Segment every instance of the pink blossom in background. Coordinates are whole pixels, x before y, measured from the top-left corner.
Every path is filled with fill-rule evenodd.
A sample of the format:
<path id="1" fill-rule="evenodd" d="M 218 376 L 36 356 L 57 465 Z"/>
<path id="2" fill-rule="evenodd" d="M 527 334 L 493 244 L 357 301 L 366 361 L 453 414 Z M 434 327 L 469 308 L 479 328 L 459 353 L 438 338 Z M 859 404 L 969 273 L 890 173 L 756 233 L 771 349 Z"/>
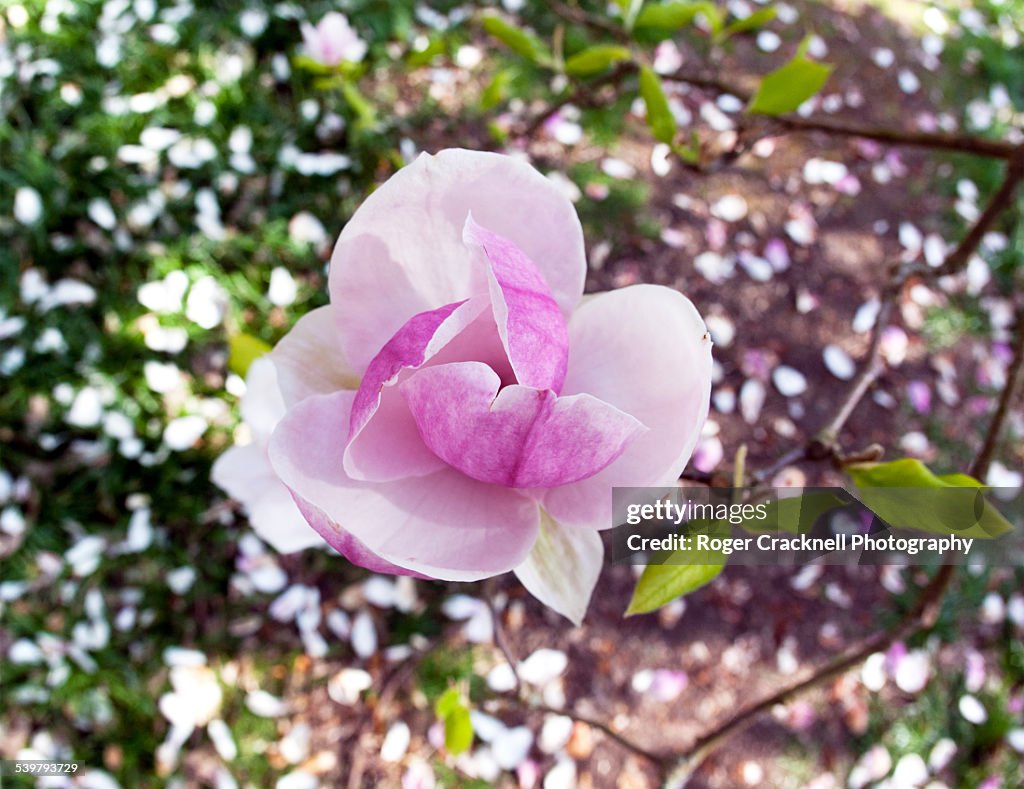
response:
<path id="1" fill-rule="evenodd" d="M 931 410 L 931 401 L 932 399 L 931 390 L 926 382 L 919 380 L 913 380 L 907 383 L 907 393 L 909 401 L 914 410 L 921 414 L 928 414 Z"/>
<path id="2" fill-rule="evenodd" d="M 789 268 L 791 260 L 784 240 L 776 237 L 769 240 L 765 245 L 763 255 L 769 262 L 776 273 L 781 273 Z"/>
<path id="3" fill-rule="evenodd" d="M 360 62 L 366 54 L 367 45 L 352 28 L 345 16 L 337 12 L 328 12 L 315 27 L 308 23 L 302 23 L 301 28 L 306 56 L 325 66 L 335 66 L 344 61 L 351 62 Z"/>
<path id="4" fill-rule="evenodd" d="M 514 570 L 532 594 L 575 621 L 582 619 L 604 556 L 598 530 L 612 527 L 611 487 L 673 485 L 694 449 L 710 404 L 711 344 L 699 313 L 682 294 L 662 286 L 636 285 L 581 300 L 586 268 L 582 231 L 572 205 L 558 187 L 520 159 L 491 153 L 449 150 L 416 159 L 373 193 L 345 226 L 334 251 L 329 276 L 330 304 L 306 315 L 271 353 L 286 411 L 269 441 L 269 462 L 314 530 L 350 561 L 378 572 L 453 580 L 475 580 Z"/>
<path id="5" fill-rule="evenodd" d="M 648 692 L 654 699 L 665 702 L 674 701 L 688 687 L 688 675 L 682 671 L 666 669 L 658 669 L 653 672 L 652 680 Z"/>

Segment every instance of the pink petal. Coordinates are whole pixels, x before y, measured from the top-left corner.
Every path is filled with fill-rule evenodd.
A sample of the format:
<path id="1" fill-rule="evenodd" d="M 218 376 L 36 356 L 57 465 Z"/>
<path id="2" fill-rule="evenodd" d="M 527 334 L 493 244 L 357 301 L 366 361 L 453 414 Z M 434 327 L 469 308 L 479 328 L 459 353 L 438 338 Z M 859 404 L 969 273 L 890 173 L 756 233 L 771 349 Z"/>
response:
<path id="1" fill-rule="evenodd" d="M 312 394 L 325 394 L 342 389 L 356 389 L 359 385 L 359 379 L 342 352 L 334 307 L 326 306 L 314 310 L 302 317 L 287 335 L 280 340 L 269 355 L 277 368 L 278 382 L 285 403 L 288 407 Z"/>
<path id="2" fill-rule="evenodd" d="M 342 391 L 333 394 L 310 397 L 290 409 L 271 437 L 269 455 L 273 470 L 288 487 L 313 527 L 334 547 L 364 565 L 375 556 L 386 563 L 411 572 L 446 580 L 476 580 L 508 571 L 523 561 L 539 533 L 539 510 L 534 501 L 513 490 L 477 482 L 450 468 L 429 475 L 390 483 L 365 483 L 352 480 L 343 469 L 340 452 L 347 436 L 354 393 Z"/>
<path id="3" fill-rule="evenodd" d="M 588 395 L 558 397 L 551 391 L 516 385 L 503 387 L 495 371 L 476 361 L 423 368 L 400 387 L 426 445 L 453 467 L 480 481 L 520 488 L 540 488 L 562 485 L 589 477 L 612 462 L 644 428 L 636 419 Z"/>
<path id="4" fill-rule="evenodd" d="M 469 214 L 462 234 L 466 243 L 480 246 L 487 260 L 492 306 L 499 333 L 518 383 L 525 386 L 559 392 L 564 381 L 567 366 L 568 342 L 566 322 L 543 277 L 535 265 L 512 241 L 482 227 Z"/>
<path id="5" fill-rule="evenodd" d="M 311 530 L 346 558 L 351 563 L 377 573 L 396 575 L 406 575 L 429 580 L 431 576 L 393 564 L 374 553 L 363 543 L 341 527 L 323 511 L 294 493 L 293 502 Z"/>
<path id="6" fill-rule="evenodd" d="M 666 702 L 674 701 L 688 686 L 688 675 L 682 671 L 667 669 L 658 669 L 654 671 L 652 681 L 648 692 L 655 700 Z"/>
<path id="7" fill-rule="evenodd" d="M 931 410 L 931 401 L 932 399 L 931 390 L 926 382 L 919 380 L 912 380 L 907 385 L 907 390 L 908 398 L 914 410 L 921 414 L 928 414 Z"/>
<path id="8" fill-rule="evenodd" d="M 462 242 L 463 227 L 470 210 L 479 223 L 513 242 L 538 268 L 564 315 L 569 315 L 582 294 L 586 268 L 582 231 L 572 204 L 557 187 L 524 161 L 500 154 L 453 149 L 432 156 L 423 155 L 389 179 L 366 200 L 343 229 L 332 259 L 329 284 L 332 302 L 337 309 L 343 349 L 358 371 L 365 369 L 371 359 L 411 316 L 487 292 L 487 274 L 476 253 Z"/>
<path id="9" fill-rule="evenodd" d="M 428 474 L 443 468 L 445 464 L 423 444 L 419 437 L 415 422 L 401 397 L 394 391 L 385 396 L 385 388 L 395 384 L 402 370 L 418 368 L 471 324 L 487 306 L 483 298 L 455 303 L 412 317 L 384 346 L 370 363 L 355 398 L 350 417 L 349 440 L 344 453 L 345 472 L 354 479 L 383 482 Z"/>
<path id="10" fill-rule="evenodd" d="M 705 325 L 691 302 L 675 290 L 653 285 L 638 285 L 598 295 L 586 301 L 569 321 L 570 347 L 569 366 L 563 394 L 586 392 L 628 413 L 650 429 L 636 438 L 616 461 L 589 479 L 545 492 L 542 502 L 544 509 L 561 524 L 599 529 L 612 527 L 612 486 L 656 487 L 676 482 L 696 444 L 709 408 L 712 364 L 711 345 Z"/>

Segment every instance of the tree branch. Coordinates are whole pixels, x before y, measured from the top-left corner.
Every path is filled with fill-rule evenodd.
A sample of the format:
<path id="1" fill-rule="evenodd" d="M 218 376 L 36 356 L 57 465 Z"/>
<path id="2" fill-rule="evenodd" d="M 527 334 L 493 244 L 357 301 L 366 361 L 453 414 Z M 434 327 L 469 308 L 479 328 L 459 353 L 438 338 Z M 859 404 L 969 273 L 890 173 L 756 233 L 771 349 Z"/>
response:
<path id="1" fill-rule="evenodd" d="M 662 771 L 669 763 L 665 758 L 643 748 L 614 730 L 602 721 L 580 714 L 570 709 L 558 708 L 541 703 L 536 703 L 527 698 L 524 686 L 518 672 L 518 662 L 513 653 L 493 599 L 496 586 L 492 584 L 485 589 L 485 594 L 492 616 L 495 643 L 512 670 L 515 680 L 514 695 L 512 699 L 503 698 L 498 701 L 506 705 L 513 705 L 522 710 L 548 713 L 570 718 L 598 730 L 621 747 L 653 763 Z"/>
<path id="2" fill-rule="evenodd" d="M 1009 160 L 1014 156 L 1015 146 L 1007 142 L 963 134 L 936 133 L 862 125 L 835 118 L 813 117 L 804 118 L 787 114 L 774 120 L 787 131 L 817 131 L 834 135 L 859 137 L 889 144 L 938 150 L 945 150 L 986 157 Z"/>
<path id="3" fill-rule="evenodd" d="M 840 432 L 864 396 L 885 369 L 885 363 L 881 353 L 881 344 L 885 330 L 889 325 L 896 300 L 905 280 L 905 275 L 897 272 L 884 295 L 873 328 L 864 366 L 859 374 L 854 380 L 850 390 L 840 405 L 835 415 L 817 434 L 807 446 L 807 455 L 812 458 L 816 456 L 827 457 L 833 453 Z"/>
<path id="4" fill-rule="evenodd" d="M 819 116 L 803 117 L 793 114 L 775 117 L 765 116 L 753 116 L 782 131 L 795 132 L 821 132 L 833 135 L 859 137 L 889 144 L 940 150 L 946 150 L 1011 161 L 1020 147 L 1008 142 L 963 134 L 925 132 L 864 125 L 837 118 Z M 732 94 L 747 103 L 754 93 L 738 84 L 732 84 L 708 73 L 680 70 L 663 76 L 662 80 L 688 84 L 718 93 Z"/>
<path id="5" fill-rule="evenodd" d="M 983 444 L 971 467 L 971 475 L 977 479 L 984 481 L 994 456 L 1000 436 L 1016 392 L 1024 379 L 1024 362 L 1024 308 L 1018 312 L 1015 329 L 1015 342 L 1013 354 L 1008 370 L 1006 384 L 1000 396 L 996 411 L 987 430 Z"/>
<path id="6" fill-rule="evenodd" d="M 494 599 L 496 591 L 497 577 L 484 587 L 485 596 L 491 615 L 495 643 L 510 667 L 514 680 L 514 692 L 517 698 L 523 696 L 523 685 L 517 668 L 518 662 L 513 653 L 507 638 L 501 618 L 501 614 L 496 605 Z"/>
<path id="7" fill-rule="evenodd" d="M 858 665 L 872 654 L 885 650 L 896 641 L 933 626 L 944 596 L 955 575 L 955 564 L 943 564 L 909 611 L 895 626 L 881 631 L 817 670 L 808 677 L 746 707 L 697 739 L 676 758 L 666 777 L 666 787 L 681 787 L 709 754 L 730 736 L 748 725 L 760 714 Z M 884 369 L 881 353 L 881 339 L 900 291 L 914 268 L 902 265 L 891 279 L 873 330 L 865 365 L 834 417 L 809 444 L 790 453 L 790 461 L 838 456 L 836 442 L 839 433 L 860 401 Z M 1024 378 L 1024 312 L 1023 308 L 1017 315 L 1014 349 L 1005 386 L 981 447 L 970 468 L 970 474 L 980 480 L 986 476 L 1017 389 Z M 990 201 L 984 212 L 959 245 L 932 275 L 962 266 L 976 250 L 985 232 L 1009 205 L 1017 185 L 1024 179 L 1024 148 L 1019 145 L 1009 162 L 1002 186 Z M 762 472 L 761 479 L 771 475 Z"/>
<path id="8" fill-rule="evenodd" d="M 567 21 L 610 36 L 620 41 L 629 42 L 630 38 L 628 32 L 622 27 L 606 18 L 590 14 L 579 6 L 558 0 L 548 0 L 548 6 L 553 12 Z"/>
<path id="9" fill-rule="evenodd" d="M 603 734 L 623 748 L 651 762 L 663 772 L 669 762 L 665 757 L 643 748 L 614 730 L 608 725 L 599 720 L 582 715 L 574 711 L 542 704 L 540 705 L 531 705 L 531 709 L 571 718 L 575 721 L 583 723 L 602 732 Z"/>
<path id="10" fill-rule="evenodd" d="M 749 725 L 757 716 L 858 665 L 872 654 L 885 650 L 896 641 L 934 625 L 944 595 L 954 575 L 955 565 L 947 564 L 941 567 L 912 607 L 894 627 L 881 631 L 839 657 L 816 670 L 812 675 L 742 709 L 724 722 L 698 738 L 679 755 L 668 772 L 665 782 L 666 787 L 682 787 L 707 756 L 729 737 Z"/>
<path id="11" fill-rule="evenodd" d="M 952 275 L 960 272 L 965 267 L 987 233 L 1001 214 L 1010 206 L 1017 189 L 1024 178 L 1024 143 L 1015 147 L 1007 163 L 1004 178 L 999 189 L 990 200 L 982 214 L 958 246 L 934 273 L 939 276 Z"/>
<path id="12" fill-rule="evenodd" d="M 934 277 L 954 274 L 960 271 L 978 248 L 983 238 L 998 218 L 1010 205 L 1015 191 L 1024 178 L 1024 145 L 1020 145 L 1008 163 L 1005 176 L 1000 188 L 990 200 L 982 214 L 963 239 L 938 268 L 925 269 L 906 264 L 896 270 L 887 286 L 872 333 L 864 365 L 833 417 L 804 447 L 788 453 L 769 467 L 754 476 L 757 481 L 762 482 L 771 477 L 786 465 L 803 460 L 820 460 L 837 457 L 839 449 L 837 442 L 840 433 L 858 405 L 886 368 L 881 353 L 881 342 L 903 285 L 915 272 Z M 994 450 L 989 444 L 995 441 L 1006 415 L 1002 413 L 998 423 L 994 423 L 986 440 L 985 449 L 989 457 Z M 999 407 L 1007 411 L 1012 393 L 1005 389 Z M 1020 360 L 1015 357 L 1012 374 L 1019 375 Z M 1021 320 L 1018 320 L 1018 350 L 1020 347 Z M 986 471 L 990 461 L 990 457 L 983 464 Z"/>

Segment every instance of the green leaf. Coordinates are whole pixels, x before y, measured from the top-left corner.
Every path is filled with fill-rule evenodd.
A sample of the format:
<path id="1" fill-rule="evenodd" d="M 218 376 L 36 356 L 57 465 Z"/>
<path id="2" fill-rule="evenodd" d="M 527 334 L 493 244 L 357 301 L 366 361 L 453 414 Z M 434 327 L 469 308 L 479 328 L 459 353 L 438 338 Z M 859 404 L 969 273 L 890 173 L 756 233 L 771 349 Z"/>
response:
<path id="1" fill-rule="evenodd" d="M 628 48 L 615 45 L 598 45 L 583 50 L 567 59 L 565 63 L 565 70 L 567 74 L 577 77 L 584 77 L 593 75 L 604 71 L 616 63 L 630 59 L 631 54 Z"/>
<path id="2" fill-rule="evenodd" d="M 674 153 L 683 161 L 695 165 L 699 165 L 701 158 L 701 147 L 699 135 L 696 130 L 692 130 L 690 144 L 676 143 L 671 146 Z"/>
<path id="3" fill-rule="evenodd" d="M 357 126 L 361 128 L 368 128 L 376 125 L 376 116 L 374 108 L 369 102 L 358 90 L 353 83 L 346 81 L 341 84 L 341 92 L 349 106 L 355 114 L 357 119 Z"/>
<path id="4" fill-rule="evenodd" d="M 634 28 L 638 30 L 643 29 L 655 29 L 667 32 L 672 32 L 692 23 L 696 16 L 709 4 L 704 2 L 686 2 L 681 1 L 645 5 L 636 17 Z"/>
<path id="5" fill-rule="evenodd" d="M 451 687 L 446 690 L 435 702 L 435 714 L 443 720 L 454 710 L 461 704 L 461 696 L 457 688 Z"/>
<path id="6" fill-rule="evenodd" d="M 467 751 L 471 746 L 473 739 L 473 732 L 469 710 L 464 707 L 459 707 L 444 719 L 445 741 L 445 748 L 452 755 L 456 756 Z"/>
<path id="7" fill-rule="evenodd" d="M 508 88 L 512 80 L 512 73 L 507 68 L 496 73 L 487 87 L 483 92 L 480 99 L 480 108 L 486 111 L 493 109 L 500 104 L 506 99 L 508 92 Z"/>
<path id="8" fill-rule="evenodd" d="M 317 75 L 324 75 L 333 73 L 334 70 L 330 67 L 323 64 L 306 55 L 295 55 L 292 59 L 292 64 L 296 69 L 305 70 Z"/>
<path id="9" fill-rule="evenodd" d="M 936 475 L 918 459 L 904 458 L 884 463 L 862 463 L 848 466 L 847 470 L 858 487 L 888 487 L 911 488 L 921 487 L 932 488 L 961 487 L 984 489 L 984 484 L 969 475 L 958 473 L 940 476 Z"/>
<path id="10" fill-rule="evenodd" d="M 637 16 L 633 28 L 638 31 L 653 32 L 665 36 L 693 23 L 699 14 L 703 14 L 707 19 L 713 33 L 717 33 L 722 28 L 722 14 L 714 3 L 702 0 L 688 2 L 684 0 L 673 0 L 669 2 L 644 6 Z"/>
<path id="11" fill-rule="evenodd" d="M 667 552 L 658 559 L 660 563 L 647 565 L 637 583 L 625 615 L 629 616 L 650 612 L 708 583 L 720 574 L 728 558 L 722 551 L 692 549 Z M 694 521 L 687 525 L 686 534 L 708 533 L 725 538 L 730 534 L 729 525 L 723 521 Z"/>
<path id="12" fill-rule="evenodd" d="M 518 54 L 540 65 L 550 66 L 554 60 L 550 51 L 543 42 L 531 33 L 510 23 L 495 15 L 488 15 L 483 18 L 483 26 L 485 31 L 501 41 Z"/>
<path id="13" fill-rule="evenodd" d="M 758 10 L 743 19 L 738 19 L 731 23 L 722 30 L 719 36 L 719 40 L 725 40 L 731 36 L 751 31 L 757 29 L 770 22 L 776 17 L 776 10 L 771 7 Z"/>
<path id="14" fill-rule="evenodd" d="M 852 464 L 846 468 L 858 490 L 860 499 L 869 509 L 894 528 L 905 528 L 934 533 L 986 539 L 997 537 L 1011 530 L 1012 526 L 983 496 L 985 485 L 965 474 L 936 475 L 917 459 L 905 458 L 885 463 Z"/>
<path id="15" fill-rule="evenodd" d="M 445 736 L 445 746 L 451 755 L 457 755 L 469 749 L 473 739 L 473 732 L 469 710 L 463 702 L 460 691 L 453 687 L 445 691 L 435 702 L 435 713 L 444 722 Z"/>
<path id="16" fill-rule="evenodd" d="M 645 568 L 635 588 L 625 615 L 630 616 L 651 612 L 672 601 L 708 583 L 720 574 L 725 565 L 698 565 L 667 564 L 663 565 L 650 565 Z"/>
<path id="17" fill-rule="evenodd" d="M 671 112 L 659 77 L 649 66 L 641 66 L 639 78 L 639 89 L 646 106 L 647 122 L 655 139 L 666 144 L 671 144 L 675 137 L 677 129 L 675 119 Z"/>
<path id="18" fill-rule="evenodd" d="M 267 353 L 271 350 L 271 346 L 257 337 L 243 333 L 233 335 L 229 339 L 229 358 L 228 365 L 230 370 L 244 379 L 253 361 Z"/>
<path id="19" fill-rule="evenodd" d="M 808 41 L 804 41 L 794 58 L 778 69 L 765 76 L 748 107 L 748 112 L 767 115 L 779 115 L 794 111 L 805 101 L 819 92 L 828 79 L 833 69 L 832 65 L 815 62 L 806 57 L 805 52 Z"/>

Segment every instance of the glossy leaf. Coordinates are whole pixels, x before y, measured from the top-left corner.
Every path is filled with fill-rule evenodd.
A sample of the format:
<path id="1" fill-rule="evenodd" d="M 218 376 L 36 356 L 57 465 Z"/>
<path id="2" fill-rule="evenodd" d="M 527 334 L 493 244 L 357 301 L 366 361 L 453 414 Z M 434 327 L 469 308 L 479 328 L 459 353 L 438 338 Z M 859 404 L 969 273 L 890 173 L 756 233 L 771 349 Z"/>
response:
<path id="1" fill-rule="evenodd" d="M 502 18 L 494 15 L 488 15 L 483 18 L 483 26 L 485 31 L 502 42 L 516 53 L 532 61 L 542 65 L 550 65 L 553 61 L 553 56 L 544 43 L 531 33 L 508 22 Z"/>
<path id="2" fill-rule="evenodd" d="M 885 463 L 850 464 L 846 469 L 857 488 L 862 502 L 883 520 L 894 528 L 905 528 L 940 534 L 948 534 L 985 539 L 997 537 L 1014 528 L 984 497 L 985 485 L 966 474 L 936 475 L 919 460 L 906 458 Z"/>
<path id="3" fill-rule="evenodd" d="M 665 552 L 659 563 L 646 566 L 636 585 L 625 616 L 651 612 L 672 601 L 693 591 L 710 582 L 721 573 L 728 559 L 722 551 L 692 549 Z M 705 522 L 692 522 L 685 533 L 692 535 L 702 532 L 724 537 L 731 533 L 726 522 Z"/>
<path id="4" fill-rule="evenodd" d="M 494 108 L 503 102 L 507 98 L 508 88 L 512 80 L 512 74 L 508 69 L 504 69 L 497 72 L 483 92 L 480 99 L 480 108 L 486 111 Z"/>
<path id="5" fill-rule="evenodd" d="M 805 101 L 819 92 L 827 81 L 833 69 L 832 65 L 815 62 L 805 56 L 806 41 L 794 58 L 778 69 L 765 76 L 748 107 L 748 112 L 767 115 L 779 115 L 795 111 Z"/>
<path id="6" fill-rule="evenodd" d="M 458 755 L 468 750 L 472 743 L 473 735 L 470 713 L 463 701 L 462 696 L 457 688 L 449 688 L 438 699 L 435 703 L 435 713 L 444 722 L 445 740 L 445 748 L 451 755 Z"/>
<path id="7" fill-rule="evenodd" d="M 473 732 L 469 710 L 464 707 L 460 707 L 445 718 L 444 724 L 445 734 L 445 747 L 451 755 L 458 755 L 469 750 L 473 739 Z"/>
<path id="8" fill-rule="evenodd" d="M 686 2 L 682 0 L 674 0 L 670 2 L 647 4 L 641 9 L 635 20 L 634 29 L 639 30 L 654 30 L 662 32 L 673 32 L 692 23 L 698 14 L 702 12 L 708 13 L 709 7 L 714 14 L 718 12 L 710 2 Z"/>
<path id="9" fill-rule="evenodd" d="M 677 129 L 675 119 L 671 112 L 659 77 L 649 66 L 642 66 L 639 75 L 639 90 L 646 107 L 647 122 L 655 139 L 666 144 L 671 144 L 675 137 Z"/>
<path id="10" fill-rule="evenodd" d="M 631 54 L 628 48 L 615 45 L 600 45 L 587 48 L 567 59 L 565 63 L 565 72 L 571 76 L 582 77 L 591 76 L 607 70 L 614 64 L 630 59 Z"/>
<path id="11" fill-rule="evenodd" d="M 376 114 L 373 107 L 369 102 L 358 90 L 353 83 L 346 81 L 341 86 L 341 90 L 344 97 L 349 106 L 355 114 L 357 118 L 357 125 L 362 128 L 372 127 L 376 122 Z"/>
<path id="12" fill-rule="evenodd" d="M 689 2 L 682 0 L 673 0 L 667 3 L 654 3 L 644 6 L 637 15 L 633 28 L 638 34 L 651 34 L 658 38 L 667 38 L 677 31 L 693 23 L 697 16 L 702 13 L 707 19 L 712 32 L 717 35 L 722 28 L 722 13 L 715 4 L 704 0 Z"/>
<path id="13" fill-rule="evenodd" d="M 647 565 L 638 581 L 626 612 L 626 617 L 654 611 L 666 604 L 695 590 L 708 583 L 720 574 L 725 565 L 697 565 L 666 564 L 664 565 Z"/>

